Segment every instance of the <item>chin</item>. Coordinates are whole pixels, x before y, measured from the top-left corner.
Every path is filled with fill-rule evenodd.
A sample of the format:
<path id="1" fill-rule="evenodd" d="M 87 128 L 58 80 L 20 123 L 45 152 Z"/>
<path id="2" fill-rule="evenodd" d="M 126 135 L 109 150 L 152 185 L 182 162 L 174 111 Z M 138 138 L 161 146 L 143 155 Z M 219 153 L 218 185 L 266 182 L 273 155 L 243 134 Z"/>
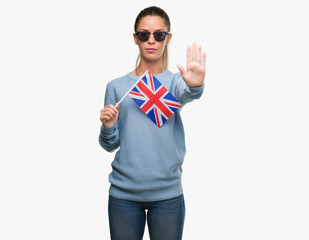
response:
<path id="1" fill-rule="evenodd" d="M 152 56 L 154 55 L 150 56 L 149 55 L 148 53 L 146 56 L 143 56 L 143 59 L 148 62 L 154 62 L 160 60 L 162 56 Z"/>

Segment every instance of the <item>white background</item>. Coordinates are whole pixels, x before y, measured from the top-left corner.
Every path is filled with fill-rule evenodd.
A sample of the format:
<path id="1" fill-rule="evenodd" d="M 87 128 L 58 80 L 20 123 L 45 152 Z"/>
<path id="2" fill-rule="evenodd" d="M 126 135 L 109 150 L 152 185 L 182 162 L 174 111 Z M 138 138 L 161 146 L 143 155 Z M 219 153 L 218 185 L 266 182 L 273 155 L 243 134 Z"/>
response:
<path id="1" fill-rule="evenodd" d="M 207 53 L 206 91 L 201 99 L 185 107 L 182 112 L 186 131 L 187 147 L 183 179 L 187 207 L 184 239 L 230 240 L 278 239 L 309 240 L 309 163 L 308 93 L 309 87 L 308 7 L 301 0 L 287 1 L 264 0 L 254 1 L 147 1 L 107 1 L 83 0 L 23 1 L 5 0 L 0 2 L 0 110 L 1 114 L 0 135 L 0 239 L 64 240 L 71 239 L 109 239 L 107 211 L 108 179 L 114 154 L 106 153 L 99 145 L 97 140 L 100 126 L 99 115 L 103 102 L 106 83 L 133 70 L 138 52 L 132 38 L 134 21 L 139 11 L 150 5 L 160 6 L 169 14 L 172 24 L 173 39 L 170 44 L 170 71 L 177 72 L 176 63 L 185 64 L 185 47 L 194 41 L 202 45 Z"/>

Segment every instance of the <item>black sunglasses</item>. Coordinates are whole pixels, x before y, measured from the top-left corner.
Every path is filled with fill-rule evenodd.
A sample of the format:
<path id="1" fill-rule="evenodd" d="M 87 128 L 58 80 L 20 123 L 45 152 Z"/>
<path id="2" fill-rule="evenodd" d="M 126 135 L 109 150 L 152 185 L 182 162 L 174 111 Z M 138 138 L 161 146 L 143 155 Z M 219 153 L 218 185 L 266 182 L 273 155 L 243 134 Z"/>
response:
<path id="1" fill-rule="evenodd" d="M 166 37 L 169 33 L 167 32 L 159 31 L 157 32 L 153 32 L 154 38 L 156 41 L 160 42 L 164 41 Z M 148 40 L 150 36 L 151 33 L 146 31 L 139 31 L 141 32 L 136 32 L 135 35 L 137 35 L 139 41 L 144 42 Z"/>

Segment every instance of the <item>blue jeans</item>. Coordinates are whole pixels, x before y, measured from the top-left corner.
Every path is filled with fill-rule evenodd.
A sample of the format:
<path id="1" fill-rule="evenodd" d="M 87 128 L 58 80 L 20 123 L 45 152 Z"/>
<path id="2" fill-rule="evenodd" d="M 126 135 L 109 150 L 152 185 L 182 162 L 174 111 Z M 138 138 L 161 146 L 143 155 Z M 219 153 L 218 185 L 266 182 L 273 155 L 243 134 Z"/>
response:
<path id="1" fill-rule="evenodd" d="M 138 202 L 118 199 L 109 195 L 108 208 L 111 240 L 142 240 L 143 238 L 146 220 L 148 225 L 150 240 L 181 240 L 182 236 L 185 216 L 185 204 L 183 194 L 181 196 L 167 200 L 152 202 Z"/>

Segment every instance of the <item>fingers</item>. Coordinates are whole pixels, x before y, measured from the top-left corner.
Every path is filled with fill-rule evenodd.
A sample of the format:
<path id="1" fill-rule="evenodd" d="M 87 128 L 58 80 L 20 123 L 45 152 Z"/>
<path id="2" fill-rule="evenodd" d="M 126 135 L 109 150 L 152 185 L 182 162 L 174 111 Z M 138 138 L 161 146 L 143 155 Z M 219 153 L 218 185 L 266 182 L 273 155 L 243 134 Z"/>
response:
<path id="1" fill-rule="evenodd" d="M 186 54 L 187 60 L 187 65 L 191 63 L 192 59 L 191 58 L 191 47 L 192 46 L 188 45 L 187 50 L 187 56 Z"/>
<path id="2" fill-rule="evenodd" d="M 197 44 L 194 42 L 192 45 L 192 61 L 195 62 L 197 61 L 197 53 L 196 52 Z"/>
<path id="3" fill-rule="evenodd" d="M 200 63 L 201 63 L 202 49 L 201 45 L 198 46 L 197 55 L 197 62 Z"/>
<path id="4" fill-rule="evenodd" d="M 203 52 L 202 64 L 205 68 L 206 64 L 206 54 L 207 53 Z"/>
<path id="5" fill-rule="evenodd" d="M 187 64 L 191 63 L 192 62 L 197 62 L 203 65 L 205 65 L 206 61 L 206 54 L 204 51 L 202 54 L 202 46 L 197 44 L 195 41 L 192 45 L 192 50 L 191 52 L 191 48 L 190 44 L 187 48 Z"/>
<path id="6" fill-rule="evenodd" d="M 182 67 L 179 63 L 177 66 L 181 74 L 181 75 L 185 74 L 185 69 L 183 67 L 183 65 Z"/>
<path id="7" fill-rule="evenodd" d="M 119 110 L 118 112 L 119 106 L 117 108 L 114 106 L 110 104 L 111 105 L 107 105 L 104 109 L 101 110 L 100 120 L 103 122 L 104 121 L 108 121 L 116 117 L 118 117 Z"/>
<path id="8" fill-rule="evenodd" d="M 177 66 L 181 74 L 184 79 L 189 77 L 190 74 L 191 76 L 190 72 L 197 72 L 202 71 L 200 72 L 205 72 L 206 60 L 206 53 L 202 51 L 202 46 L 196 44 L 198 43 L 194 42 L 193 43 L 191 48 L 191 45 L 188 45 L 187 50 L 187 56 L 186 54 L 187 61 L 186 70 L 180 65 L 178 64 Z"/>

